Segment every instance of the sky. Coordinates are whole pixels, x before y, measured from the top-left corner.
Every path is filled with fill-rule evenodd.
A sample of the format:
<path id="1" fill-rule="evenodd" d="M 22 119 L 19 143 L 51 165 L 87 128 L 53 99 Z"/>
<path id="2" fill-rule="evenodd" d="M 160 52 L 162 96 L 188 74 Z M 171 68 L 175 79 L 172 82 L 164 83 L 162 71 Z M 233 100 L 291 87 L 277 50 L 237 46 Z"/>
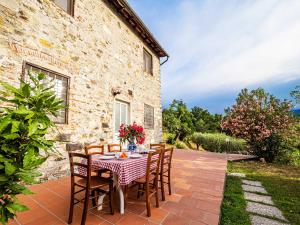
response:
<path id="1" fill-rule="evenodd" d="M 234 104 L 237 95 L 241 89 L 246 88 L 252 89 L 260 87 L 282 99 L 289 98 L 289 93 L 296 85 L 300 85 L 300 0 L 294 0 L 173 0 L 128 0 L 129 3 L 145 23 L 162 46 L 170 55 L 170 60 L 161 67 L 162 85 L 162 102 L 164 107 L 168 106 L 173 99 L 181 99 L 190 107 L 197 106 L 208 109 L 211 113 L 223 113 L 224 109 Z"/>

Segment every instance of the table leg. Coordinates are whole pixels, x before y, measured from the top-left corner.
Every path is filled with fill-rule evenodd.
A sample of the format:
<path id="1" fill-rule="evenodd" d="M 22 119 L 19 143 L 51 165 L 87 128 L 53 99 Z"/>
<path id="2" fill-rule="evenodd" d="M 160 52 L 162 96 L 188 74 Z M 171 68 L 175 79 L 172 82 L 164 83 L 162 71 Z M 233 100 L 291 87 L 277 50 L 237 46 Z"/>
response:
<path id="1" fill-rule="evenodd" d="M 120 214 L 124 214 L 124 197 L 123 188 L 119 186 L 118 189 L 120 201 Z"/>
<path id="2" fill-rule="evenodd" d="M 115 173 L 113 174 L 114 186 L 115 184 L 119 193 L 120 205 L 120 214 L 124 214 L 124 209 L 125 205 L 124 200 L 124 192 L 122 186 L 118 185 L 118 177 Z"/>
<path id="3" fill-rule="evenodd" d="M 102 210 L 103 206 L 103 200 L 106 195 L 106 194 L 103 193 L 103 194 L 98 197 L 98 205 L 97 209 L 98 211 Z"/>

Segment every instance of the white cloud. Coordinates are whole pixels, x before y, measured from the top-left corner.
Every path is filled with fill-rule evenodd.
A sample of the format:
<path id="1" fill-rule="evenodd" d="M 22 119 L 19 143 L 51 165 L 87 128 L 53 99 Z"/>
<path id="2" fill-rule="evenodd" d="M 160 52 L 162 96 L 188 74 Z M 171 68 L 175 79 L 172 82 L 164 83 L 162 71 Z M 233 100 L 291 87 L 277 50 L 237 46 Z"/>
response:
<path id="1" fill-rule="evenodd" d="M 170 61 L 162 68 L 163 90 L 163 95 L 166 100 L 177 98 L 206 95 L 221 90 L 238 90 L 245 87 L 270 82 L 286 82 L 300 78 L 300 0 L 285 0 L 233 1 L 201 1 L 185 0 L 170 14 L 166 16 L 160 24 L 159 35 L 171 55 Z"/>

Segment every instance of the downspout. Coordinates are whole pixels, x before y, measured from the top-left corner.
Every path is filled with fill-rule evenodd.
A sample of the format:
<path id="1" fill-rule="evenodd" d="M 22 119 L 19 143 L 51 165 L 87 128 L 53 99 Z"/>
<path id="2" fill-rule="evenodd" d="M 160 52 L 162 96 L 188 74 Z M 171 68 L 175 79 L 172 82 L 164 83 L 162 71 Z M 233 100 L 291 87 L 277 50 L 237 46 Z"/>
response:
<path id="1" fill-rule="evenodd" d="M 161 66 L 168 61 L 169 57 L 168 55 L 166 59 L 166 60 L 161 63 L 160 62 L 160 66 Z"/>

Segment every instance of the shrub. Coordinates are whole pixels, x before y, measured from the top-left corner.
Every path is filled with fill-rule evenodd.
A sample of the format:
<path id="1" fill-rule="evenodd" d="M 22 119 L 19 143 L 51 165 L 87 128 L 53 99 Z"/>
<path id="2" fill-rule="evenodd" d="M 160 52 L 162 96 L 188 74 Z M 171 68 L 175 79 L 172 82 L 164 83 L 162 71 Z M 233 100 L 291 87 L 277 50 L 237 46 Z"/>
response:
<path id="1" fill-rule="evenodd" d="M 30 82 L 21 81 L 20 87 L 16 88 L 6 83 L 1 82 L 3 89 L 0 93 L 0 105 L 5 107 L 0 108 L 0 222 L 5 225 L 9 219 L 15 217 L 17 211 L 27 211 L 27 207 L 19 202 L 16 196 L 19 194 L 32 194 L 25 185 L 35 183 L 36 179 L 40 175 L 36 170 L 47 158 L 53 147 L 54 142 L 45 138 L 48 132 L 48 129 L 54 125 L 48 115 L 56 116 L 59 110 L 63 108 L 62 101 L 57 98 L 52 90 L 53 87 L 48 82 L 44 80 L 44 74 L 40 73 L 35 75 L 29 73 Z"/>
<path id="2" fill-rule="evenodd" d="M 213 134 L 211 133 L 194 133 L 191 137 L 192 142 L 194 142 L 197 146 L 197 150 L 201 145 L 205 150 L 215 152 L 238 153 L 243 153 L 247 152 L 247 148 L 246 141 L 242 139 L 231 137 L 224 134 L 218 133 Z"/>
<path id="3" fill-rule="evenodd" d="M 168 144 L 174 145 L 175 143 L 175 134 L 167 134 L 166 141 L 167 145 Z"/>
<path id="4" fill-rule="evenodd" d="M 184 142 L 180 141 L 176 141 L 175 143 L 175 147 L 178 149 L 187 149 L 188 148 L 186 144 Z"/>
<path id="5" fill-rule="evenodd" d="M 236 99 L 235 105 L 225 111 L 226 115 L 221 124 L 222 129 L 233 136 L 245 139 L 251 147 L 252 153 L 258 156 L 266 159 L 266 161 L 271 162 L 275 159 L 280 152 L 281 148 L 278 148 L 282 142 L 282 137 L 286 131 L 288 131 L 294 121 L 291 112 L 291 102 L 286 100 L 281 101 L 281 100 L 259 88 L 255 90 L 249 91 L 247 89 L 243 89 Z"/>

